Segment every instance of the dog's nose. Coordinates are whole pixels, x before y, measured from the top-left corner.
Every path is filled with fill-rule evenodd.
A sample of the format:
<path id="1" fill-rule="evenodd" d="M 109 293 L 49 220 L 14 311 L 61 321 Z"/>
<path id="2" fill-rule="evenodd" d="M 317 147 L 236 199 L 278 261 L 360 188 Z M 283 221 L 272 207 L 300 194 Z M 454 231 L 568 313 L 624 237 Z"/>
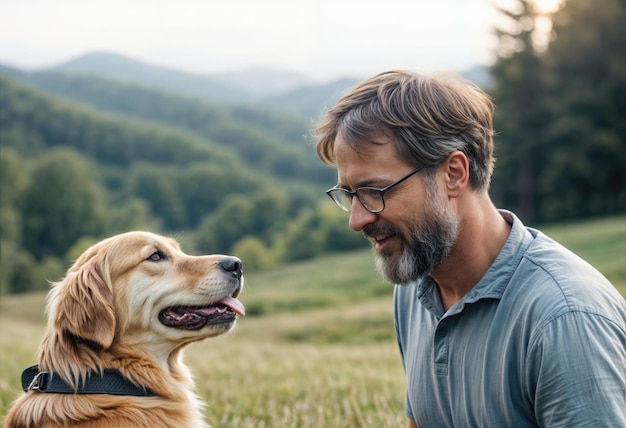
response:
<path id="1" fill-rule="evenodd" d="M 239 258 L 230 256 L 225 256 L 218 264 L 224 271 L 233 273 L 235 276 L 240 277 L 242 276 L 242 262 Z"/>

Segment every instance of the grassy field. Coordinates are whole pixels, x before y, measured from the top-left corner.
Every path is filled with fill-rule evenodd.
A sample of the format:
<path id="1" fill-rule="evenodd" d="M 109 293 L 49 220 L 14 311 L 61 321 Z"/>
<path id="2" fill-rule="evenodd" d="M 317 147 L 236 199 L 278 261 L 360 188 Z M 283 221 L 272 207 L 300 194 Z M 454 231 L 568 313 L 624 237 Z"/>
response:
<path id="1" fill-rule="evenodd" d="M 392 288 L 376 275 L 369 250 L 329 256 L 264 272 L 252 272 L 246 275 L 246 288 L 241 298 L 249 311 L 231 334 L 192 345 L 186 351 L 186 361 L 194 372 L 200 396 L 208 403 L 206 418 L 215 428 L 278 427 L 390 427 L 406 426 L 403 410 L 404 378 L 393 334 L 391 303 Z M 44 328 L 44 294 L 1 297 L 0 302 L 0 362 L 0 421 L 18 392 L 21 369 L 30 364 Z M 626 217 L 547 226 L 544 232 L 561 242 L 599 268 L 624 295 L 626 282 Z"/>

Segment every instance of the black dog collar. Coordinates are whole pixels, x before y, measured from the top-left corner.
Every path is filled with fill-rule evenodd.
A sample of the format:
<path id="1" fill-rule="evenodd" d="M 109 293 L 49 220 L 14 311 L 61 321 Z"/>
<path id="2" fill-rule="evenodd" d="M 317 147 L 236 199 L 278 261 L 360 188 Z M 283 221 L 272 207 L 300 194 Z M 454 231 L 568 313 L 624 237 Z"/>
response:
<path id="1" fill-rule="evenodd" d="M 150 389 L 137 386 L 133 384 L 116 370 L 110 369 L 105 369 L 102 374 L 94 373 L 90 373 L 84 381 L 75 389 L 57 375 L 56 377 L 51 373 L 47 371 L 39 371 L 38 365 L 33 365 L 26 368 L 22 373 L 22 387 L 25 392 L 33 390 L 49 393 L 78 394 L 103 394 L 133 396 L 156 396 Z"/>

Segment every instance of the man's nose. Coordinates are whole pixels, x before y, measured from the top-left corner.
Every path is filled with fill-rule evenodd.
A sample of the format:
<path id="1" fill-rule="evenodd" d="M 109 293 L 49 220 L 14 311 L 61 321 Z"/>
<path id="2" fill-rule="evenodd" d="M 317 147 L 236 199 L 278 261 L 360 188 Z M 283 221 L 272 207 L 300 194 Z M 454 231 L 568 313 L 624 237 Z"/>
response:
<path id="1" fill-rule="evenodd" d="M 352 200 L 349 222 L 349 227 L 354 231 L 358 232 L 362 231 L 364 227 L 376 221 L 377 218 L 377 214 L 369 212 L 358 199 L 356 196 Z"/>

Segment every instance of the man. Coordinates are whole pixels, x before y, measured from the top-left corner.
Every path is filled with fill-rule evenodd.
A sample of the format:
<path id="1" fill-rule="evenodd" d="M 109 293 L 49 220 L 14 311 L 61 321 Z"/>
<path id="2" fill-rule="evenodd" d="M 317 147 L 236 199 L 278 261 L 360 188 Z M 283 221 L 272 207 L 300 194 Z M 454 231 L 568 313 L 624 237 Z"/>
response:
<path id="1" fill-rule="evenodd" d="M 323 162 L 337 167 L 339 184 L 327 192 L 342 209 L 350 212 L 349 226 L 372 240 L 379 272 L 395 285 L 394 314 L 397 338 L 407 379 L 406 410 L 410 427 L 619 427 L 626 427 L 626 302 L 609 282 L 588 264 L 535 229 L 526 228 L 513 213 L 497 209 L 487 195 L 493 166 L 492 103 L 486 94 L 472 84 L 451 76 L 425 76 L 406 71 L 387 71 L 359 84 L 336 103 L 317 127 L 317 152 Z"/>

